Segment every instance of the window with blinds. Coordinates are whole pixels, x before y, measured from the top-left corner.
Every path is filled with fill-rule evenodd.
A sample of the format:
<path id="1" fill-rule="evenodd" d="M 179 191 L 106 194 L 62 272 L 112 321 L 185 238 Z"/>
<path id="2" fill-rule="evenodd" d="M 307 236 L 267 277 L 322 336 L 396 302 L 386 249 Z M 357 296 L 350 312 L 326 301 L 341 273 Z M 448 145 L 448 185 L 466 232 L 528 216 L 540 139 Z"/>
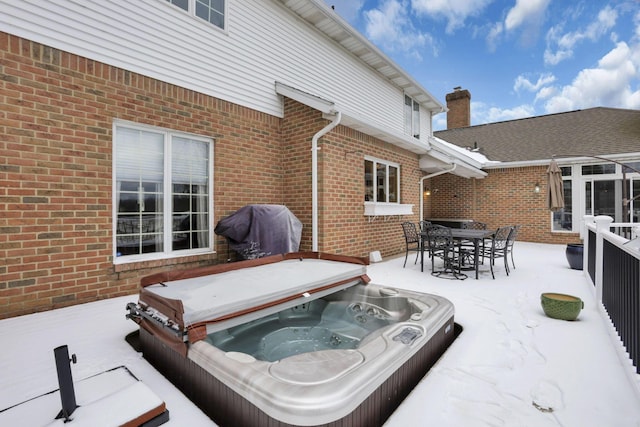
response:
<path id="1" fill-rule="evenodd" d="M 114 134 L 114 221 L 115 259 L 119 261 L 146 259 L 170 256 L 174 254 L 197 253 L 212 250 L 212 229 L 211 225 L 212 199 L 212 166 L 213 140 L 161 129 L 124 124 L 116 124 Z"/>

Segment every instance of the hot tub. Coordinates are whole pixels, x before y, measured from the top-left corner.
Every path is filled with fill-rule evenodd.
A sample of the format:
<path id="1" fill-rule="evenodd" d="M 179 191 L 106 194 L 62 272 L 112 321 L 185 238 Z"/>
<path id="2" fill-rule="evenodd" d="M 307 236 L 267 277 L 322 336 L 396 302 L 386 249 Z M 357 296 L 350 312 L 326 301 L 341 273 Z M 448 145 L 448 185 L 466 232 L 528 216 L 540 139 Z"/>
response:
<path id="1" fill-rule="evenodd" d="M 271 260 L 234 263 L 232 271 L 198 271 L 144 279 L 140 301 L 135 307 L 130 304 L 130 317 L 139 322 L 143 355 L 217 423 L 222 426 L 295 425 L 339 425 L 370 426 L 381 425 L 422 378 L 454 339 L 454 310 L 450 301 L 438 296 L 395 289 L 370 283 L 366 273 L 366 260 L 308 253 L 292 254 Z"/>

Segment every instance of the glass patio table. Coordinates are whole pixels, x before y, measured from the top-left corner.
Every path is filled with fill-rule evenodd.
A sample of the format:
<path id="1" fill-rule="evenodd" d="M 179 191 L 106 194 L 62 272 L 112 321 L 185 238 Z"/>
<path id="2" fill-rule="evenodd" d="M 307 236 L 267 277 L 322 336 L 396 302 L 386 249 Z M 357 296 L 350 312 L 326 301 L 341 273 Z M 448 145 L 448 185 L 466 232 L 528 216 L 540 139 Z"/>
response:
<path id="1" fill-rule="evenodd" d="M 474 262 L 475 278 L 478 279 L 479 261 L 480 252 L 479 250 L 481 241 L 488 238 L 492 237 L 495 231 L 493 230 L 472 229 L 450 228 L 453 239 L 458 241 L 467 240 L 472 241 L 474 246 L 473 258 Z M 421 256 L 421 271 L 424 271 L 424 253 L 425 243 L 427 239 L 427 235 L 426 232 L 421 232 L 422 245 Z"/>

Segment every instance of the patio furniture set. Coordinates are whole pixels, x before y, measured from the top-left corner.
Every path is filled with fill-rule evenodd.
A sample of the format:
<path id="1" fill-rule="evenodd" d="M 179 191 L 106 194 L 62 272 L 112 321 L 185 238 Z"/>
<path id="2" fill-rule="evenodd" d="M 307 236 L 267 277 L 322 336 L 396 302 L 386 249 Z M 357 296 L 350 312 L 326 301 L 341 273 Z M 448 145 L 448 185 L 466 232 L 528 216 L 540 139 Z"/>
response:
<path id="1" fill-rule="evenodd" d="M 475 221 L 462 223 L 460 228 L 452 228 L 432 223 L 428 221 L 421 221 L 417 224 L 412 222 L 403 222 L 402 227 L 405 239 L 406 248 L 404 268 L 410 251 L 416 253 L 415 265 L 420 257 L 421 271 L 424 271 L 424 257 L 425 251 L 431 260 L 431 274 L 437 277 L 464 280 L 468 275 L 462 271 L 474 271 L 476 280 L 479 276 L 479 265 L 484 263 L 484 258 L 488 259 L 492 276 L 495 280 L 494 266 L 496 259 L 502 259 L 504 263 L 506 274 L 509 275 L 510 271 L 508 260 L 509 255 L 514 269 L 515 265 L 513 258 L 513 245 L 520 229 L 520 225 L 498 227 L 494 230 L 488 229 L 485 223 Z M 436 259 L 440 260 L 440 268 L 436 270 Z"/>

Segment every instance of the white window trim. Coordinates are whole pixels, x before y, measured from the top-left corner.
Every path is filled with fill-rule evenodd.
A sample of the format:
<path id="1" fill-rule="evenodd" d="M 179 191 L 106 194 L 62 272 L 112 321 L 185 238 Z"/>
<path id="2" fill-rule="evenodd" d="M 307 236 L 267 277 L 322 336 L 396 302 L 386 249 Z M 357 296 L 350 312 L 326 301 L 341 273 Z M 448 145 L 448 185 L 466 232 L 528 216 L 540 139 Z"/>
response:
<path id="1" fill-rule="evenodd" d="M 188 10 L 185 10 L 173 4 L 166 0 L 160 0 L 174 9 L 179 11 L 185 14 L 199 22 L 203 23 L 216 30 L 221 32 L 227 33 L 228 21 L 228 0 L 224 0 L 224 12 L 223 19 L 224 23 L 222 28 L 212 23 L 197 16 L 195 13 L 196 0 L 188 0 Z"/>
<path id="2" fill-rule="evenodd" d="M 563 180 L 571 180 L 573 200 L 572 209 L 572 230 L 553 230 L 553 212 L 550 212 L 550 228 L 552 233 L 567 234 L 573 234 L 578 233 L 582 224 L 582 219 L 585 214 L 586 206 L 585 182 L 592 181 L 620 180 L 623 178 L 622 169 L 622 165 L 613 162 L 601 161 L 597 162 L 584 162 L 566 165 L 568 164 L 561 165 L 561 167 L 571 167 L 571 176 L 563 176 Z M 582 175 L 582 167 L 586 166 L 606 164 L 612 163 L 615 165 L 615 172 L 606 174 L 596 174 Z M 626 172 L 626 178 L 630 180 L 635 180 L 640 179 L 640 174 L 632 172 Z M 617 161 L 631 163 L 640 161 L 636 159 L 619 160 Z M 640 204 L 640 201 L 635 202 Z"/>
<path id="3" fill-rule="evenodd" d="M 165 252 L 159 252 L 121 256 L 117 256 L 117 243 L 116 239 L 117 225 L 117 213 L 114 207 L 117 205 L 116 154 L 116 148 L 115 139 L 112 143 L 112 249 L 113 265 L 125 264 L 137 262 L 177 258 L 189 256 L 215 253 L 214 226 L 214 196 L 213 191 L 214 185 L 213 176 L 214 154 L 214 138 L 148 125 L 118 119 L 114 119 L 112 126 L 112 135 L 115 137 L 118 126 L 139 130 L 164 134 L 165 170 L 171 165 L 170 145 L 166 141 L 172 136 L 183 137 L 209 143 L 209 153 L 210 163 L 208 168 L 209 192 L 209 227 L 208 231 L 209 237 L 209 247 L 189 250 L 170 251 L 165 248 Z M 170 176 L 165 174 L 164 181 L 164 203 L 163 212 L 171 217 L 171 197 L 166 197 L 167 191 L 170 195 L 171 187 Z M 165 221 L 164 234 L 165 241 L 171 241 L 171 221 Z"/>
<path id="4" fill-rule="evenodd" d="M 406 98 L 411 99 L 411 108 L 409 113 L 410 129 L 405 129 L 404 133 L 415 139 L 420 140 L 422 135 L 421 122 L 422 122 L 421 117 L 423 109 L 420 107 L 420 103 L 413 98 L 409 95 L 405 93 L 403 97 L 403 111 L 405 123 L 407 119 L 406 115 L 405 106 Z M 417 105 L 418 109 L 418 123 L 416 124 L 414 119 L 415 115 L 414 109 Z"/>
<path id="5" fill-rule="evenodd" d="M 383 164 L 389 167 L 396 167 L 398 172 L 397 187 L 397 202 L 377 201 L 364 201 L 364 216 L 368 216 L 372 217 L 379 216 L 384 216 L 413 215 L 413 204 L 402 204 L 400 196 L 401 192 L 401 166 L 397 163 L 370 156 L 364 156 L 364 161 L 370 161 L 374 163 L 373 169 L 375 174 L 376 168 L 376 164 Z M 386 194 L 389 194 L 389 174 L 387 173 L 385 177 L 385 182 Z M 377 192 L 374 190 L 374 197 L 377 197 Z M 374 186 L 376 181 L 374 176 Z"/>

